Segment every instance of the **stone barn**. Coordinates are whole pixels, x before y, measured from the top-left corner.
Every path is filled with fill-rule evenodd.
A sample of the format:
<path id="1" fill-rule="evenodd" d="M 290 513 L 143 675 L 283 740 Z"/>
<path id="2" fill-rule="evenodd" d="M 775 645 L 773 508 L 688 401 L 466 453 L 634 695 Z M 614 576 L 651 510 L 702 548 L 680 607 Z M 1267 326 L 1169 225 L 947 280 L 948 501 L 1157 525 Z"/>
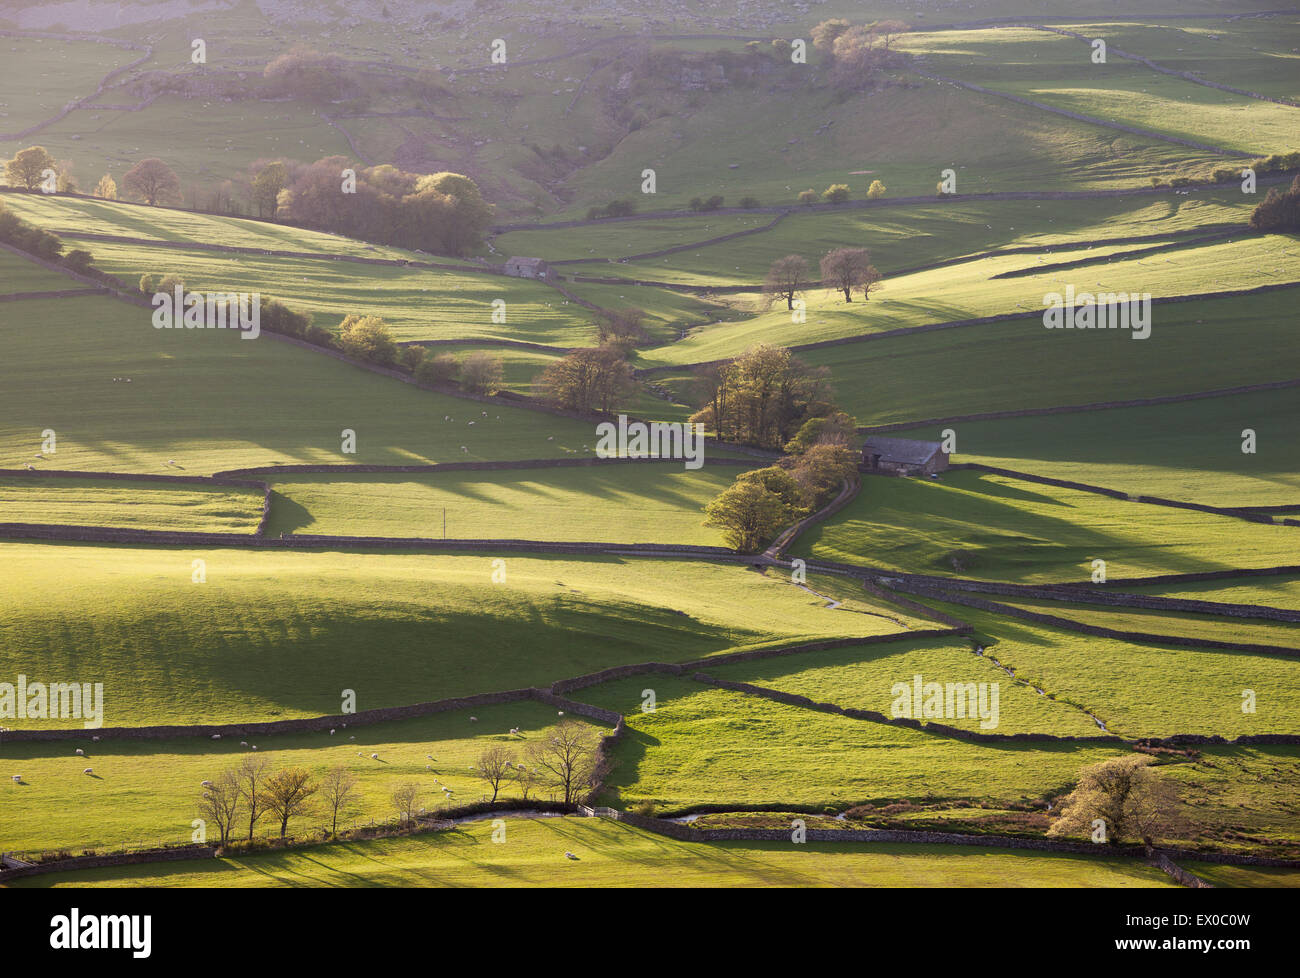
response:
<path id="1" fill-rule="evenodd" d="M 544 260 L 538 258 L 522 257 L 510 257 L 505 264 L 505 274 L 516 277 L 538 279 L 548 279 L 552 274 L 550 267 Z"/>
<path id="2" fill-rule="evenodd" d="M 929 475 L 946 470 L 949 465 L 949 455 L 942 450 L 941 442 L 873 436 L 864 443 L 862 454 L 861 471 L 904 476 Z"/>

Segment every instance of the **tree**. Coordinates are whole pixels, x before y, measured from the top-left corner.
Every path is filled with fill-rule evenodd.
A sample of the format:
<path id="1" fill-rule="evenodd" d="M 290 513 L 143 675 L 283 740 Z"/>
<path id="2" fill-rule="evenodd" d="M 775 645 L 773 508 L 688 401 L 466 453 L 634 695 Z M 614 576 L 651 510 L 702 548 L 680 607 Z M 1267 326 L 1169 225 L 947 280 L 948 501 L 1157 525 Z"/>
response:
<path id="1" fill-rule="evenodd" d="M 783 450 L 790 455 L 800 455 L 816 445 L 825 443 L 847 445 L 856 440 L 856 419 L 839 410 L 826 415 L 811 417 L 801 426 L 796 435 L 783 446 Z"/>
<path id="2" fill-rule="evenodd" d="M 415 379 L 420 383 L 424 384 L 445 385 L 453 383 L 460 368 L 459 362 L 453 354 L 447 353 L 438 354 L 431 357 L 426 355 L 417 366 L 414 373 Z"/>
<path id="3" fill-rule="evenodd" d="M 478 777 L 486 782 L 492 791 L 491 801 L 495 803 L 501 786 L 514 773 L 514 764 L 509 749 L 503 745 L 498 744 L 487 747 L 479 754 L 475 766 L 475 771 Z"/>
<path id="4" fill-rule="evenodd" d="M 537 789 L 541 781 L 541 774 L 534 768 L 529 768 L 526 764 L 521 763 L 515 766 L 515 782 L 523 801 L 528 801 L 532 792 Z"/>
<path id="5" fill-rule="evenodd" d="M 885 195 L 887 188 L 880 179 L 874 179 L 870 185 L 867 194 L 868 200 L 876 200 L 881 198 Z"/>
<path id="6" fill-rule="evenodd" d="M 1285 192 L 1281 192 L 1276 188 L 1270 189 L 1264 201 L 1260 202 L 1252 212 L 1250 219 L 1250 225 L 1254 230 L 1264 232 L 1287 232 L 1300 230 L 1300 176 L 1297 176 Z"/>
<path id="7" fill-rule="evenodd" d="M 175 173 L 168 165 L 158 158 L 147 158 L 139 162 L 129 169 L 124 176 L 123 187 L 128 194 L 134 198 L 143 200 L 150 205 L 156 205 L 160 202 L 180 201 L 181 197 L 179 179 Z"/>
<path id="8" fill-rule="evenodd" d="M 801 256 L 791 254 L 778 259 L 771 264 L 764 282 L 764 293 L 785 298 L 788 309 L 792 309 L 794 297 L 808 286 L 809 268 L 807 261 Z"/>
<path id="9" fill-rule="evenodd" d="M 864 248 L 841 247 L 830 251 L 820 259 L 820 271 L 823 285 L 843 292 L 846 303 L 851 302 L 851 291 L 866 283 L 873 269 L 871 265 L 869 251 Z"/>
<path id="10" fill-rule="evenodd" d="M 73 165 L 71 161 L 61 160 L 56 162 L 56 190 L 61 193 L 76 193 L 78 189 L 78 183 L 72 172 Z"/>
<path id="11" fill-rule="evenodd" d="M 403 782 L 394 787 L 391 793 L 390 798 L 401 822 L 405 824 L 414 820 L 418 811 L 419 801 L 423 795 L 423 791 L 419 784 L 412 782 Z"/>
<path id="12" fill-rule="evenodd" d="M 503 362 L 501 358 L 482 351 L 478 351 L 467 354 L 460 365 L 461 385 L 467 392 L 482 394 L 491 394 L 500 389 L 504 372 Z"/>
<path id="13" fill-rule="evenodd" d="M 396 361 L 397 348 L 390 331 L 381 318 L 372 315 L 364 316 L 350 314 L 341 322 L 339 332 L 339 345 L 345 354 L 381 365 L 391 365 Z"/>
<path id="14" fill-rule="evenodd" d="M 705 507 L 706 518 L 704 525 L 720 528 L 728 545 L 742 553 L 756 552 L 783 527 L 789 523 L 793 513 L 779 496 L 755 481 L 738 481 L 725 490 Z"/>
<path id="15" fill-rule="evenodd" d="M 883 275 L 872 264 L 868 266 L 859 285 L 862 291 L 863 301 L 868 301 L 870 292 L 874 290 L 883 278 Z"/>
<path id="16" fill-rule="evenodd" d="M 76 271 L 83 273 L 91 271 L 93 263 L 93 255 L 89 252 L 82 249 L 73 249 L 63 256 L 64 263 Z"/>
<path id="17" fill-rule="evenodd" d="M 236 770 L 236 778 L 241 798 L 247 810 L 249 830 L 247 839 L 252 842 L 256 823 L 266 813 L 265 794 L 265 782 L 268 776 L 269 765 L 265 760 L 251 755 L 246 755 Z"/>
<path id="18" fill-rule="evenodd" d="M 704 402 L 690 420 L 710 427 L 723 439 L 764 448 L 777 449 L 793 436 L 808 417 L 824 414 L 832 409 L 828 368 L 810 367 L 783 348 L 761 343 L 732 360 L 697 373 Z"/>
<path id="19" fill-rule="evenodd" d="M 258 209 L 259 217 L 267 215 L 274 220 L 276 216 L 280 192 L 287 186 L 287 172 L 283 162 L 275 161 L 268 164 L 258 172 L 252 183 L 252 198 Z"/>
<path id="20" fill-rule="evenodd" d="M 779 465 L 774 465 L 744 472 L 737 476 L 735 483 L 752 483 L 760 486 L 777 497 L 787 509 L 787 515 L 802 515 L 798 512 L 804 507 L 802 490 L 790 472 Z"/>
<path id="21" fill-rule="evenodd" d="M 837 18 L 824 21 L 816 25 L 812 30 L 811 34 L 815 48 L 827 53 L 831 53 L 835 40 L 850 28 L 850 23 L 846 20 Z"/>
<path id="22" fill-rule="evenodd" d="M 800 456 L 791 460 L 790 475 L 798 487 L 805 507 L 810 511 L 815 510 L 834 498 L 845 482 L 856 478 L 861 453 L 845 444 L 822 442 L 813 446 Z"/>
<path id="23" fill-rule="evenodd" d="M 533 766 L 551 777 L 554 785 L 561 790 L 565 804 L 578 802 L 594 784 L 601 765 L 600 737 L 593 728 L 585 724 L 566 719 L 543 733 L 541 739 L 529 745 L 527 755 Z"/>
<path id="24" fill-rule="evenodd" d="M 311 48 L 298 46 L 272 60 L 263 71 L 263 76 L 276 93 L 313 101 L 325 102 L 345 94 L 352 84 L 345 72 L 344 62 L 336 56 L 323 54 Z"/>
<path id="25" fill-rule="evenodd" d="M 279 819 L 281 839 L 285 838 L 289 821 L 294 816 L 307 813 L 310 809 L 310 798 L 318 792 L 318 787 L 312 783 L 308 772 L 299 766 L 280 770 L 265 781 L 264 804 L 267 812 Z"/>
<path id="26" fill-rule="evenodd" d="M 323 776 L 320 786 L 320 795 L 331 818 L 331 835 L 337 835 L 337 824 L 340 813 L 344 813 L 353 807 L 357 794 L 358 779 L 340 765 L 331 769 Z"/>
<path id="27" fill-rule="evenodd" d="M 11 186 L 23 186 L 28 190 L 36 190 L 42 183 L 45 171 L 56 169 L 56 161 L 42 146 L 33 146 L 20 151 L 5 164 L 5 179 Z"/>
<path id="28" fill-rule="evenodd" d="M 1051 836 L 1091 834 L 1094 820 L 1103 820 L 1106 828 L 1106 840 L 1114 846 L 1126 840 L 1140 841 L 1150 848 L 1158 838 L 1167 838 L 1186 830 L 1176 789 L 1156 773 L 1150 756 L 1131 754 L 1082 768 L 1077 786 L 1061 803 L 1061 814 L 1048 831 Z"/>
<path id="29" fill-rule="evenodd" d="M 205 786 L 198 807 L 200 816 L 207 822 L 216 825 L 219 833 L 220 845 L 225 846 L 229 841 L 238 813 L 241 796 L 240 785 L 237 771 L 232 768 L 222 772 L 214 782 Z"/>
<path id="30" fill-rule="evenodd" d="M 630 308 L 621 310 L 605 310 L 598 314 L 598 343 L 602 345 L 611 344 L 623 347 L 630 347 L 649 340 L 650 336 L 643 324 L 646 314 L 640 309 Z"/>
<path id="31" fill-rule="evenodd" d="M 637 387 L 629 365 L 618 347 L 607 345 L 594 349 L 579 349 L 552 363 L 544 370 L 538 381 L 548 400 L 558 407 L 584 414 L 610 411 Z"/>
<path id="32" fill-rule="evenodd" d="M 848 185 L 843 183 L 830 185 L 822 194 L 823 200 L 829 203 L 840 203 L 848 200 L 850 196 L 850 189 Z"/>
<path id="33" fill-rule="evenodd" d="M 800 192 L 797 196 L 799 204 L 807 206 L 811 205 L 817 201 L 818 195 L 813 189 L 810 188 Z"/>
<path id="34" fill-rule="evenodd" d="M 116 183 L 110 174 L 104 174 L 97 183 L 91 194 L 95 197 L 108 200 L 115 200 L 119 197 Z"/>

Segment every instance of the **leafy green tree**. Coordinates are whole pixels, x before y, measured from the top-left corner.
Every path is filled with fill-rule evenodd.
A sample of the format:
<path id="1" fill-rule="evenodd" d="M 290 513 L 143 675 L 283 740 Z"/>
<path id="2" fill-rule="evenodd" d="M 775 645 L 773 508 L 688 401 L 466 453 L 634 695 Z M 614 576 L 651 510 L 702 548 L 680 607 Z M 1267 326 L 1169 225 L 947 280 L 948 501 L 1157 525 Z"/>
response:
<path id="1" fill-rule="evenodd" d="M 753 553 L 759 551 L 763 545 L 791 521 L 792 513 L 780 496 L 756 481 L 738 481 L 725 490 L 705 507 L 705 525 L 720 528 L 729 546 L 741 553 Z"/>
<path id="2" fill-rule="evenodd" d="M 275 219 L 280 193 L 286 188 L 288 179 L 284 162 L 275 161 L 268 164 L 259 171 L 252 182 L 252 198 L 258 209 L 259 217 L 265 216 Z"/>
<path id="3" fill-rule="evenodd" d="M 56 160 L 41 146 L 32 146 L 20 151 L 5 164 L 5 179 L 12 186 L 20 186 L 34 191 L 40 187 L 45 170 L 56 170 Z"/>
<path id="4" fill-rule="evenodd" d="M 1078 784 L 1059 806 L 1061 814 L 1048 831 L 1049 836 L 1074 835 L 1093 835 L 1095 820 L 1105 822 L 1105 840 L 1113 846 L 1128 841 L 1141 842 L 1150 847 L 1160 838 L 1171 838 L 1187 830 L 1177 792 L 1172 784 L 1159 776 L 1149 756 L 1130 754 L 1085 767 L 1080 772 Z"/>
<path id="5" fill-rule="evenodd" d="M 346 317 L 340 324 L 338 342 L 343 352 L 352 357 L 385 366 L 392 365 L 396 360 L 397 348 L 390 331 L 382 319 L 373 315 L 362 316 L 353 314 Z"/>
<path id="6" fill-rule="evenodd" d="M 848 185 L 840 183 L 829 186 L 822 194 L 823 200 L 830 203 L 840 203 L 848 200 L 850 196 L 850 189 Z"/>

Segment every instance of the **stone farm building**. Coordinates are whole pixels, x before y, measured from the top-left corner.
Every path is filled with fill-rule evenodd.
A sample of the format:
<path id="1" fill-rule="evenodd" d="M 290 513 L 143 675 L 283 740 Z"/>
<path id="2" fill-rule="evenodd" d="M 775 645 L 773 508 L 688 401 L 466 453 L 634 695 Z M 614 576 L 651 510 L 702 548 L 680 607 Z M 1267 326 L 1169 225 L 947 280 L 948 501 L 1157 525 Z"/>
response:
<path id="1" fill-rule="evenodd" d="M 930 475 L 948 469 L 949 457 L 942 449 L 941 442 L 872 436 L 863 446 L 861 467 L 863 471 L 897 475 Z"/>
<path id="2" fill-rule="evenodd" d="M 505 273 L 511 276 L 524 278 L 543 279 L 549 278 L 552 274 L 550 267 L 544 260 L 538 258 L 522 257 L 510 257 L 505 264 Z"/>

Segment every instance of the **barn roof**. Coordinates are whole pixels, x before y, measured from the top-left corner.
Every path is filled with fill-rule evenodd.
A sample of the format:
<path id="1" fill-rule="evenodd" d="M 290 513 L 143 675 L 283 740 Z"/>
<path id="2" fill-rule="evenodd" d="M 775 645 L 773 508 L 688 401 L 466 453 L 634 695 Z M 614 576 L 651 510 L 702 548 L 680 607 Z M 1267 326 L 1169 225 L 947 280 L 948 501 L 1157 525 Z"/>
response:
<path id="1" fill-rule="evenodd" d="M 931 441 L 872 436 L 864 444 L 864 451 L 880 455 L 883 462 L 920 465 L 926 463 L 937 453 L 941 452 L 941 442 Z"/>

